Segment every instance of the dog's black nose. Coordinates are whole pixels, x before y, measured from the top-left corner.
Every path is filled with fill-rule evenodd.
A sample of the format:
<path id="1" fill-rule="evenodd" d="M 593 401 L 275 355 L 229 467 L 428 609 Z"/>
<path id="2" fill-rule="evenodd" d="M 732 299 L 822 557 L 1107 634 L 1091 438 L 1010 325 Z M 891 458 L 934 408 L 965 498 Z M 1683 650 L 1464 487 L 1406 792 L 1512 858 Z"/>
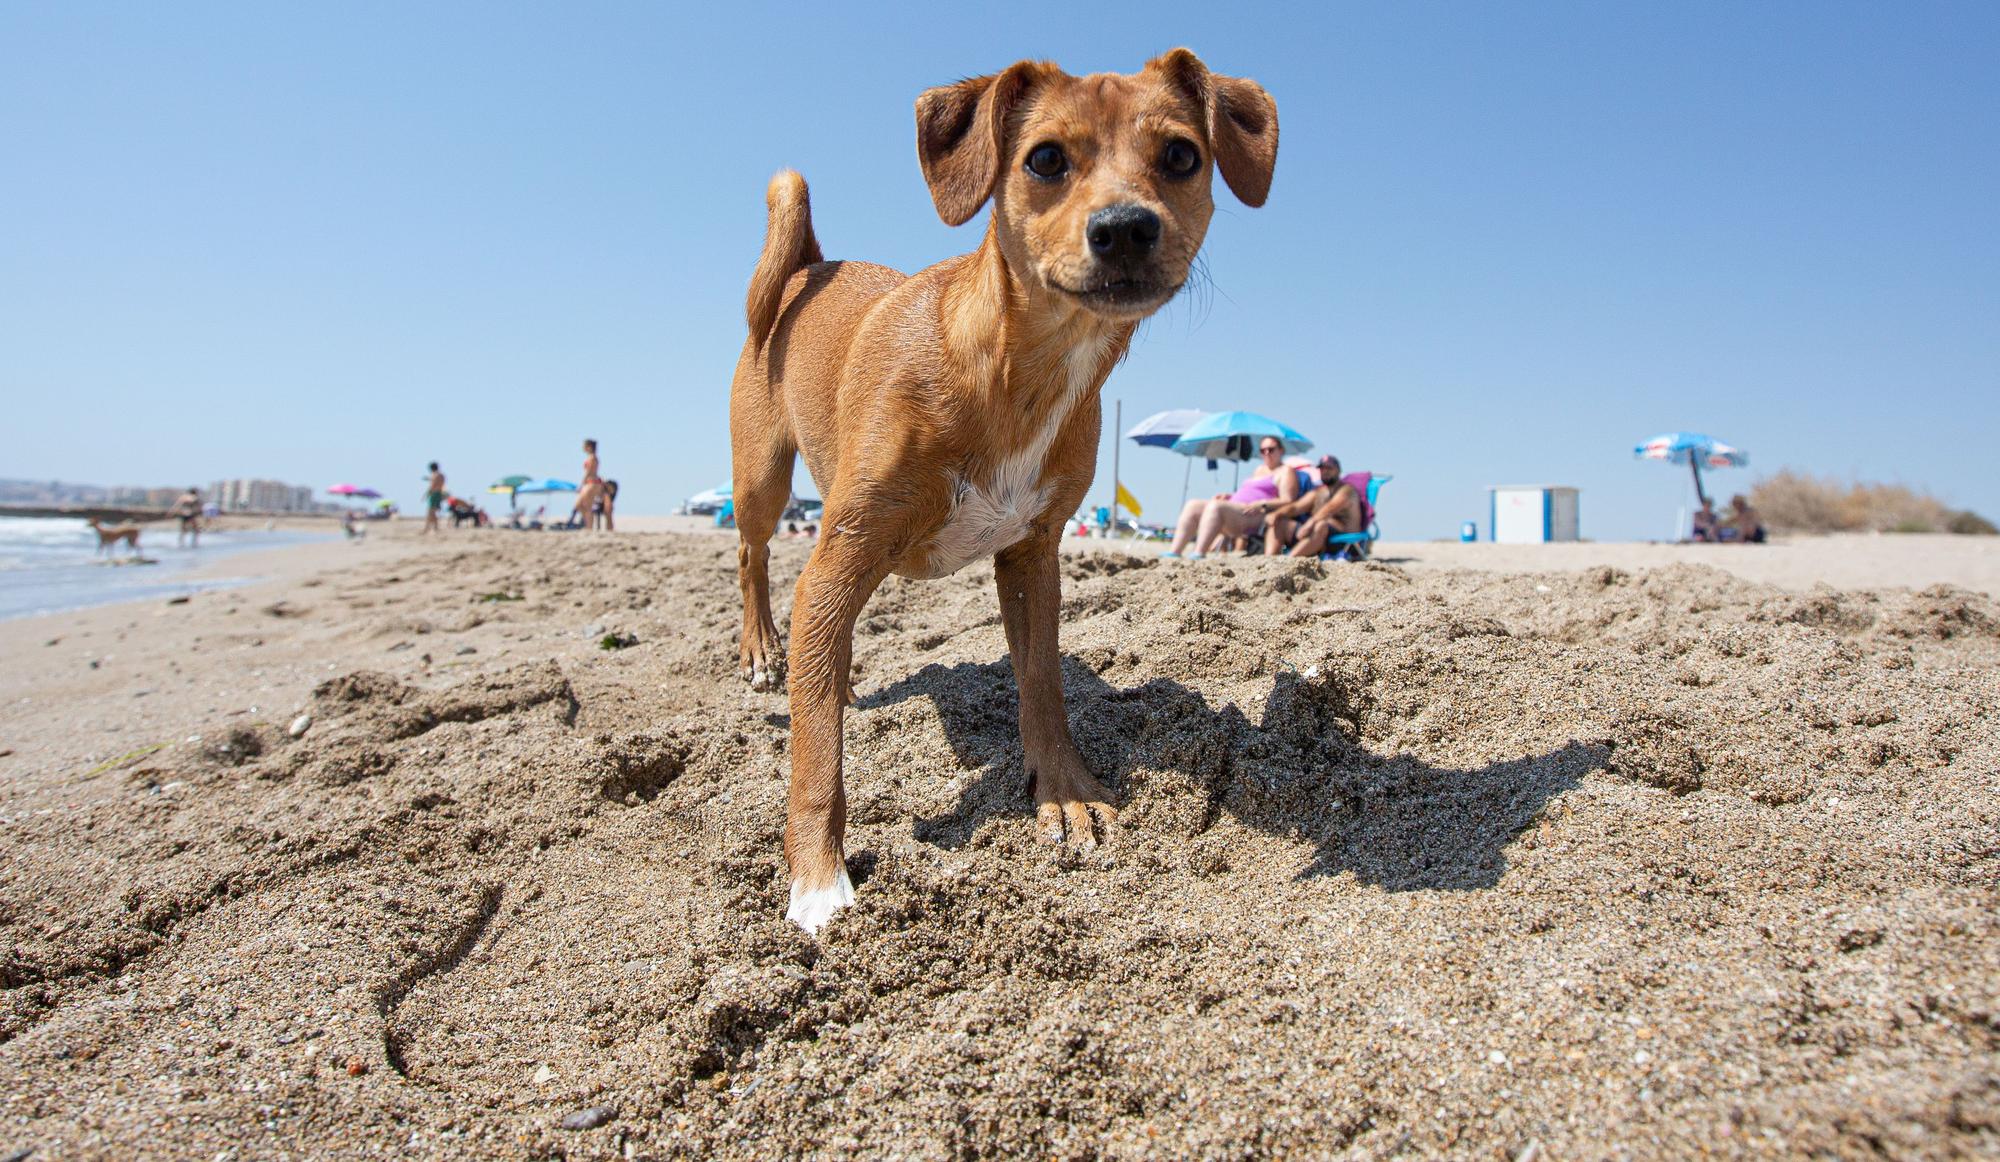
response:
<path id="1" fill-rule="evenodd" d="M 1092 213 L 1087 222 L 1086 235 L 1091 251 L 1102 259 L 1116 260 L 1143 257 L 1151 253 L 1160 236 L 1161 224 L 1158 214 L 1141 206 L 1127 203 L 1105 207 Z"/>

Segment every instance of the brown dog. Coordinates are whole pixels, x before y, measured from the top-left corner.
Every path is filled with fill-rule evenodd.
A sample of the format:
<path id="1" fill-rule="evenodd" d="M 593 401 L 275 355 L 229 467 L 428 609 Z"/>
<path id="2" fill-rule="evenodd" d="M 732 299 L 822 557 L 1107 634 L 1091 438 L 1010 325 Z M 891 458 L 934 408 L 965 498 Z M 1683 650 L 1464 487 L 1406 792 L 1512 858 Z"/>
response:
<path id="1" fill-rule="evenodd" d="M 88 523 L 97 534 L 99 542 L 98 549 L 100 553 L 107 553 L 122 540 L 135 554 L 139 552 L 138 539 L 141 530 L 139 525 L 113 526 L 104 526 L 99 518 L 92 518 Z"/>
<path id="2" fill-rule="evenodd" d="M 803 179 L 787 170 L 769 184 L 767 237 L 747 295 L 749 334 L 734 377 L 731 404 L 734 498 L 744 612 L 740 662 L 753 688 L 772 688 L 788 675 L 767 592 L 768 544 L 788 500 L 795 453 L 802 453 L 826 501 L 822 536 L 798 583 L 792 614 L 790 688 L 793 763 L 784 847 L 791 875 L 789 917 L 811 933 L 854 897 L 845 864 L 841 736 L 855 618 L 886 574 L 935 579 L 994 555 L 1002 619 L 1019 691 L 1019 726 L 1042 835 L 1091 845 L 1094 811 L 1106 824 L 1116 817 L 1105 790 L 1085 768 L 1066 723 L 1059 660 L 1059 535 L 1091 484 L 1100 426 L 1099 388 L 1126 351 L 1135 327 L 1183 287 L 1212 214 L 1212 165 L 1246 205 L 1262 205 L 1271 181 L 1279 136 L 1274 102 L 1255 82 L 1213 74 L 1184 48 L 1151 60 L 1139 74 L 1071 77 L 1049 63 L 1021 62 L 1000 73 L 926 91 L 916 103 L 919 159 L 940 217 L 957 226 L 993 200 L 990 224 L 979 249 L 909 276 L 871 263 L 821 261 Z"/>

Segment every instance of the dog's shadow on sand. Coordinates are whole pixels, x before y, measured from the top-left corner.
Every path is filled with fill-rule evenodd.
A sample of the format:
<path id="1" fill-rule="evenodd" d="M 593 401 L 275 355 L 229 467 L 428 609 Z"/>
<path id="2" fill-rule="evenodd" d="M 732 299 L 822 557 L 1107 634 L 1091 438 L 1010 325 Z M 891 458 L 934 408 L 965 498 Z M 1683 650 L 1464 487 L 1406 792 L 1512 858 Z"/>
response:
<path id="1" fill-rule="evenodd" d="M 1288 670 L 1277 673 L 1260 722 L 1253 725 L 1235 704 L 1212 708 L 1200 693 L 1161 677 L 1127 689 L 1114 687 L 1079 661 L 1065 657 L 1063 668 L 1069 719 L 1088 768 L 1111 788 L 1123 812 L 1118 826 L 1197 842 L 1225 814 L 1251 827 L 1313 844 L 1314 854 L 1302 878 L 1346 873 L 1391 891 L 1485 889 L 1496 884 L 1505 866 L 1504 849 L 1559 795 L 1608 763 L 1609 750 L 1602 744 L 1573 741 L 1550 752 L 1465 770 L 1431 765 L 1407 756 L 1374 754 L 1361 741 L 1371 699 L 1332 676 L 1307 678 Z M 984 768 L 949 811 L 916 821 L 917 838 L 947 848 L 962 848 L 991 819 L 1029 816 L 1033 810 L 1017 727 L 1017 696 L 1010 664 L 1005 659 L 989 664 L 932 665 L 858 700 L 863 712 L 928 697 L 961 766 Z"/>

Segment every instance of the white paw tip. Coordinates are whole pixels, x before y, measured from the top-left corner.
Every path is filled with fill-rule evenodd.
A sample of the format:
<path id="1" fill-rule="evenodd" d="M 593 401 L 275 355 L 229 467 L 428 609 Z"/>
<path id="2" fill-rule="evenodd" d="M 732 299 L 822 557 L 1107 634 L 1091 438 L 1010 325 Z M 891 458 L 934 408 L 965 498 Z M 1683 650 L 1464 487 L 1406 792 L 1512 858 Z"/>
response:
<path id="1" fill-rule="evenodd" d="M 831 885 L 811 890 L 803 890 L 799 880 L 791 884 L 790 901 L 786 917 L 810 935 L 815 935 L 837 911 L 852 904 L 854 900 L 853 886 L 844 864 Z"/>

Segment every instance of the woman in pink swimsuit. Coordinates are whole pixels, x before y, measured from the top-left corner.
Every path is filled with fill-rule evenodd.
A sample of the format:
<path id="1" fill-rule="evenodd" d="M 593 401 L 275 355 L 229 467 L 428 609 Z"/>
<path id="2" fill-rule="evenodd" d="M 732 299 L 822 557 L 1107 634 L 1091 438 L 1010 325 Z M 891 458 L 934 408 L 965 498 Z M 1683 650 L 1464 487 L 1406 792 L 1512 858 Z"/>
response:
<path id="1" fill-rule="evenodd" d="M 1235 493 L 1220 493 L 1209 499 L 1189 501 L 1181 515 L 1171 547 L 1163 556 L 1180 557 L 1192 541 L 1194 551 L 1185 553 L 1186 559 L 1199 559 L 1223 538 L 1249 536 L 1262 524 L 1268 512 L 1295 500 L 1300 493 L 1297 472 L 1283 469 L 1283 446 L 1276 438 L 1264 437 L 1259 441 L 1260 467 Z"/>

